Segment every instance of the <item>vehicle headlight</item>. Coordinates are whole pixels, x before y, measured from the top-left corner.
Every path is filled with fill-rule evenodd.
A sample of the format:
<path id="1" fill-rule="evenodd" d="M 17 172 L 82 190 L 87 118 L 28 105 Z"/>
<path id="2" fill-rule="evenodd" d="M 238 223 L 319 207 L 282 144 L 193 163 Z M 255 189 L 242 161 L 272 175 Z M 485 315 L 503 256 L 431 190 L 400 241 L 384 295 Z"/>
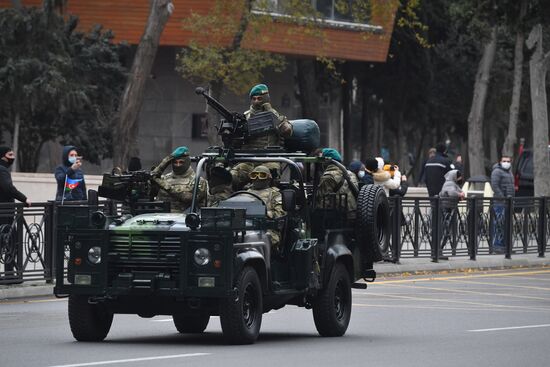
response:
<path id="1" fill-rule="evenodd" d="M 211 258 L 211 255 L 209 250 L 205 248 L 199 248 L 195 251 L 194 256 L 194 260 L 196 264 L 202 266 L 206 265 L 210 262 Z"/>
<path id="2" fill-rule="evenodd" d="M 90 248 L 88 252 L 88 260 L 93 264 L 99 264 L 101 261 L 101 248 L 98 246 L 94 246 Z"/>

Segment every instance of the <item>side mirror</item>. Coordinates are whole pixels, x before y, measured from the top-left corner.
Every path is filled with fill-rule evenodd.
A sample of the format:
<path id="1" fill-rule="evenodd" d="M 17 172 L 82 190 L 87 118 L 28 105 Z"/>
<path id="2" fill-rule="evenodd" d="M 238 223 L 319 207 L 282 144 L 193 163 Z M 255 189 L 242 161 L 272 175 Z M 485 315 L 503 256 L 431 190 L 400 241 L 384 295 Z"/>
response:
<path id="1" fill-rule="evenodd" d="M 283 210 L 287 212 L 294 212 L 296 209 L 296 193 L 294 190 L 290 189 L 286 189 L 281 191 L 282 197 L 282 202 Z"/>

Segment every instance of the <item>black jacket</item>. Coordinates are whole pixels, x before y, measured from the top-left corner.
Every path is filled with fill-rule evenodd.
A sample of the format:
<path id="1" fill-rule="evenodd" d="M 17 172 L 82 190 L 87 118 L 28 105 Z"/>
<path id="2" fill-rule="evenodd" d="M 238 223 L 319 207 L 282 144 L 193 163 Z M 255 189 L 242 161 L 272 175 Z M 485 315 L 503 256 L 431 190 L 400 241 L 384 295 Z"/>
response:
<path id="1" fill-rule="evenodd" d="M 436 152 L 435 156 L 428 159 L 425 165 L 425 180 L 427 189 L 430 197 L 435 196 L 439 194 L 442 188 L 445 181 L 445 174 L 449 171 L 454 168 L 450 160 L 446 155 Z"/>
<path id="2" fill-rule="evenodd" d="M 22 202 L 26 202 L 27 197 L 15 188 L 13 184 L 10 171 L 8 169 L 8 165 L 5 161 L 0 159 L 0 203 L 13 203 L 16 199 Z"/>

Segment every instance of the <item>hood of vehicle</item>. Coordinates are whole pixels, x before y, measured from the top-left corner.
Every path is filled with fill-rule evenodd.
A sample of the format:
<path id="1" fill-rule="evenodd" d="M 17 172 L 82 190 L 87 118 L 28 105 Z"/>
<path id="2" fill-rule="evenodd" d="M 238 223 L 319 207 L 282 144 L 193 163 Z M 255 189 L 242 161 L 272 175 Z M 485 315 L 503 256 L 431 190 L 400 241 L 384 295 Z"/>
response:
<path id="1" fill-rule="evenodd" d="M 188 231 L 189 229 L 185 224 L 186 214 L 178 213 L 149 213 L 147 214 L 142 214 L 129 219 L 120 225 L 116 225 L 112 224 L 109 229 L 116 231 Z"/>

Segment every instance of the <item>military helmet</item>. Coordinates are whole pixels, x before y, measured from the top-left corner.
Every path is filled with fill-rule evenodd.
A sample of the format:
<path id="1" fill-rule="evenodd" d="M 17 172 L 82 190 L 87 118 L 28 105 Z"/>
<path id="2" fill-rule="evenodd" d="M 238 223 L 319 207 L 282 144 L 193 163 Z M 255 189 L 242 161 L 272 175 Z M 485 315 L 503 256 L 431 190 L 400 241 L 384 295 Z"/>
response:
<path id="1" fill-rule="evenodd" d="M 253 180 L 257 179 L 264 180 L 272 178 L 270 170 L 265 166 L 261 165 L 256 167 L 255 167 L 253 171 L 249 174 L 249 177 Z"/>

